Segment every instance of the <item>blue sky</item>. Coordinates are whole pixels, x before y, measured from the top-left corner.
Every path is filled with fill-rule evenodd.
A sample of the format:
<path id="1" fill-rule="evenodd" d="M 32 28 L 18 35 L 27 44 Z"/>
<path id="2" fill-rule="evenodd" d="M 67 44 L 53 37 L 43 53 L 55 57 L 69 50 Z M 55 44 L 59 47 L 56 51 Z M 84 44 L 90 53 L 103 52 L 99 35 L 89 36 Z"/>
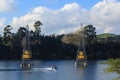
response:
<path id="1" fill-rule="evenodd" d="M 7 11 L 0 13 L 1 14 L 0 17 L 7 17 L 8 21 L 7 22 L 8 25 L 9 23 L 14 16 L 19 16 L 17 17 L 24 15 L 30 11 L 32 9 L 36 7 L 41 6 L 49 8 L 54 10 L 57 9 L 62 8 L 65 4 L 69 4 L 75 2 L 81 5 L 83 8 L 88 9 L 89 9 L 98 2 L 101 0 L 14 0 L 16 5 L 16 9 L 12 11 L 6 12 Z"/>
<path id="2" fill-rule="evenodd" d="M 80 24 L 82 23 L 85 25 L 83 26 L 90 24 L 96 27 L 98 35 L 100 33 L 111 33 L 120 34 L 119 30 L 120 23 L 119 25 L 120 15 L 120 10 L 119 12 L 120 5 L 120 1 L 118 0 L 0 0 L 0 31 L 3 32 L 3 28 L 8 24 L 12 25 L 14 33 L 20 26 L 24 26 L 28 24 L 30 27 L 30 29 L 34 30 L 34 27 L 31 25 L 33 25 L 35 21 L 40 20 L 43 24 L 43 26 L 41 26 L 42 30 L 42 33 L 47 34 L 58 34 L 69 33 L 74 32 L 80 28 Z"/>

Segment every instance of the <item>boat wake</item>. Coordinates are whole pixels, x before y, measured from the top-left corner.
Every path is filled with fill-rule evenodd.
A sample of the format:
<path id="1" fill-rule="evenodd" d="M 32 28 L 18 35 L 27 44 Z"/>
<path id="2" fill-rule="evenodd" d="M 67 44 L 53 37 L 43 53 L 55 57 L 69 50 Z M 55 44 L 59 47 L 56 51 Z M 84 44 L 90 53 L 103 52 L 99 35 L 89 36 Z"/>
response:
<path id="1" fill-rule="evenodd" d="M 37 68 L 25 69 L 0 69 L 0 71 L 29 71 L 27 72 L 31 71 L 29 72 L 34 71 L 54 71 L 58 70 L 54 67 L 48 67 L 46 68 Z"/>
<path id="2" fill-rule="evenodd" d="M 32 68 L 32 70 L 37 71 L 56 71 L 56 69 L 51 67 L 47 67 L 49 68 Z"/>

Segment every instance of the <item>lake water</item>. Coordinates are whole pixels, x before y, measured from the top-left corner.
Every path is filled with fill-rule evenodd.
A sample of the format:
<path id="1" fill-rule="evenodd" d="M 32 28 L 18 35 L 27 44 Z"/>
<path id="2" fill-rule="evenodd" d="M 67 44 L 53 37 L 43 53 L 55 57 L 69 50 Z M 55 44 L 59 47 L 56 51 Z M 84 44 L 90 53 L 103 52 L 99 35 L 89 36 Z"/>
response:
<path id="1" fill-rule="evenodd" d="M 59 68 L 56 71 L 42 70 L 25 71 L 19 70 L 19 64 L 22 62 L 20 61 L 0 61 L 0 80 L 113 80 L 111 79 L 116 77 L 118 76 L 114 73 L 104 73 L 103 69 L 107 67 L 108 66 L 104 64 L 100 64 L 101 61 L 90 61 L 88 62 L 89 64 L 86 68 L 82 67 L 75 67 L 74 62 L 75 64 L 75 60 L 63 60 L 43 61 L 37 60 L 32 62 L 34 63 L 36 68 L 47 68 L 52 66 L 53 65 L 54 65 Z M 14 70 L 14 69 L 18 69 L 18 70 Z M 5 70 L 5 69 L 9 69 L 7 70 Z M 2 69 L 3 69 L 4 69 L 3 71 Z"/>

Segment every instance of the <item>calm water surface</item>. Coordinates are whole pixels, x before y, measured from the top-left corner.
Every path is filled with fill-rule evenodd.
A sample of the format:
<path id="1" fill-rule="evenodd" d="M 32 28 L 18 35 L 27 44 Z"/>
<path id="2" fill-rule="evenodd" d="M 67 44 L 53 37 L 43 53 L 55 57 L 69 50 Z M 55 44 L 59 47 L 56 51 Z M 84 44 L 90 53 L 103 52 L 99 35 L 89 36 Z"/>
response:
<path id="1" fill-rule="evenodd" d="M 59 68 L 55 71 L 50 71 L 44 70 L 40 71 L 34 70 L 36 71 L 25 71 L 17 70 L 15 69 L 19 69 L 19 63 L 20 65 L 21 61 L 0 61 L 0 80 L 112 80 L 112 78 L 117 77 L 117 75 L 113 73 L 104 73 L 103 69 L 108 65 L 102 64 L 99 63 L 102 61 L 89 61 L 89 65 L 86 68 L 82 67 L 75 67 L 74 62 L 76 61 L 72 60 L 66 60 L 50 61 L 41 61 L 37 60 L 39 61 L 33 61 L 33 62 L 35 65 L 35 67 L 44 68 L 51 67 L 51 65 L 55 65 Z M 11 69 L 9 70 L 1 70 L 3 69 Z"/>

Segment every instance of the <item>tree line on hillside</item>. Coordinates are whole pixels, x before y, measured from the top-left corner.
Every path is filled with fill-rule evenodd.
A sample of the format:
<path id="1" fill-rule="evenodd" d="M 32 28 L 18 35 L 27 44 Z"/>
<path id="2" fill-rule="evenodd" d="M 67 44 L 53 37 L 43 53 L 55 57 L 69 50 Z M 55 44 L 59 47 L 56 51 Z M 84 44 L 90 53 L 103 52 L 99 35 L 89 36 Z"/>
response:
<path id="1" fill-rule="evenodd" d="M 42 35 L 40 34 L 41 32 L 40 26 L 43 25 L 40 21 L 36 21 L 33 26 L 34 26 L 35 30 L 36 31 L 31 30 L 30 32 L 29 30 L 30 46 L 33 58 L 34 59 L 55 59 L 75 59 L 77 54 L 77 50 L 79 46 L 80 48 L 80 38 L 81 30 L 78 30 L 77 32 L 69 34 L 55 35 Z M 96 34 L 96 29 L 92 25 L 88 25 L 83 27 L 83 35 L 85 39 L 85 48 L 87 53 L 88 59 L 106 59 L 112 57 L 117 58 L 115 57 L 120 57 L 120 53 L 119 55 L 120 49 L 120 35 L 108 36 L 106 38 L 98 37 Z M 10 59 L 14 60 L 19 59 L 20 61 L 23 49 L 23 43 L 22 45 L 23 38 L 25 35 L 26 28 L 24 27 L 19 27 L 18 31 L 16 33 L 12 33 L 11 30 L 13 29 L 11 25 L 7 25 L 4 29 L 4 31 L 3 36 L 0 36 L 0 59 L 3 60 L 10 60 Z"/>

